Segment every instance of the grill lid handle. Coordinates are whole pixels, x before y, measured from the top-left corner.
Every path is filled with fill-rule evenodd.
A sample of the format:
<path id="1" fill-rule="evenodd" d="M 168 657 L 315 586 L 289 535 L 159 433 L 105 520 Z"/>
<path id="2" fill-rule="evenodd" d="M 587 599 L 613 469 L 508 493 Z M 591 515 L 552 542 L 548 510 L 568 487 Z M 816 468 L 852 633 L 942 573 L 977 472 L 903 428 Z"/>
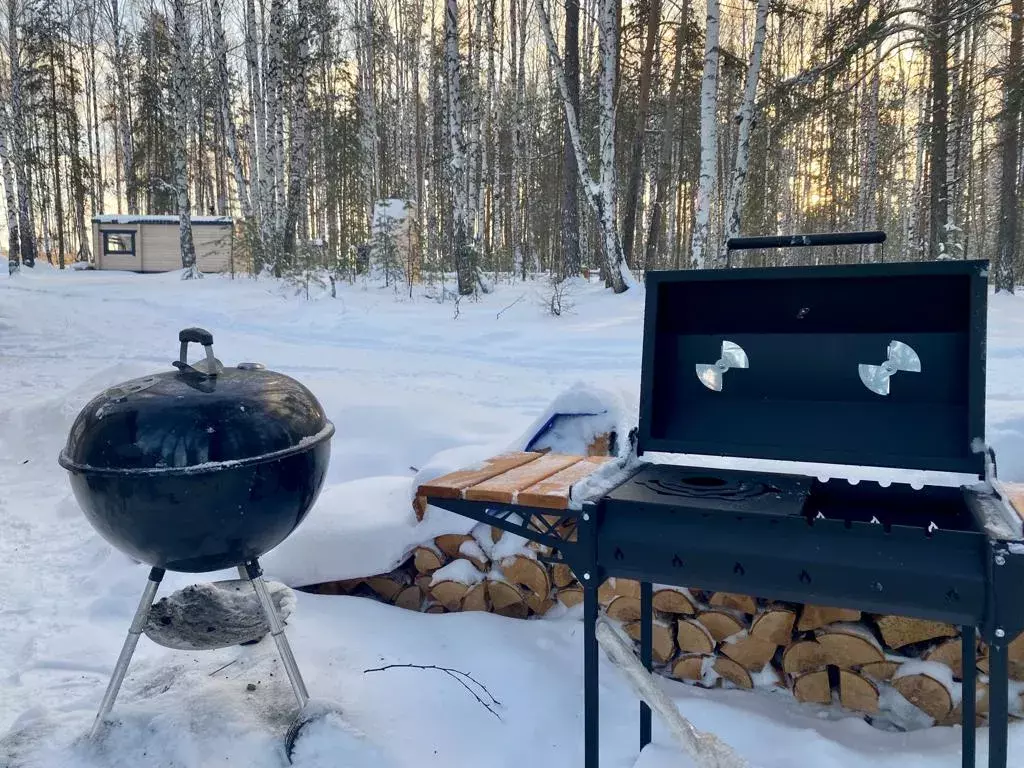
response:
<path id="1" fill-rule="evenodd" d="M 208 378 L 215 377 L 224 370 L 223 364 L 214 356 L 212 345 L 213 337 L 209 331 L 197 327 L 185 328 L 179 332 L 180 349 L 179 360 L 172 362 L 174 366 L 184 373 L 193 373 Z M 206 359 L 189 366 L 187 360 L 187 351 L 189 342 L 203 345 L 206 355 Z"/>

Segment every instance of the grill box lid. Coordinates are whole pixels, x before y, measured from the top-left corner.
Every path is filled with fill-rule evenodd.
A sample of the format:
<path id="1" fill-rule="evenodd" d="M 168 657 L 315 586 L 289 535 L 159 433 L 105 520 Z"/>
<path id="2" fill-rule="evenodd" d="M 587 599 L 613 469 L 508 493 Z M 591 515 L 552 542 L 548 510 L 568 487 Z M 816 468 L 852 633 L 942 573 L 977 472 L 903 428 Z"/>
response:
<path id="1" fill-rule="evenodd" d="M 985 352 L 988 262 L 979 260 L 752 269 L 656 271 L 647 275 L 638 450 L 646 451 L 944 471 L 984 475 Z M 915 354 L 921 370 L 911 370 Z"/>

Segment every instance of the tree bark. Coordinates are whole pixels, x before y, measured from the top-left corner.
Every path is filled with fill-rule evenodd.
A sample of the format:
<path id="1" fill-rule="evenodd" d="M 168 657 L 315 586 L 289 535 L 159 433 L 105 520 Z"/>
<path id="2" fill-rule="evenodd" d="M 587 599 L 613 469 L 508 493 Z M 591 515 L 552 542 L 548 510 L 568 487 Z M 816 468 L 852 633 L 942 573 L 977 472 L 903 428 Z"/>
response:
<path id="1" fill-rule="evenodd" d="M 252 212 L 248 184 L 238 146 L 236 129 L 230 109 L 230 82 L 227 64 L 227 49 L 222 17 L 222 7 L 221 0 L 211 0 L 210 5 L 212 21 L 213 42 L 219 94 L 219 109 L 226 148 L 233 167 L 236 189 L 243 219 L 247 221 L 252 218 Z"/>
<path id="2" fill-rule="evenodd" d="M 18 179 L 18 211 L 21 263 L 28 267 L 34 267 L 37 254 L 33 208 L 32 179 L 27 158 L 26 114 L 23 95 L 24 73 L 22 68 L 20 42 L 18 37 L 19 19 L 17 0 L 8 0 L 8 22 L 9 42 L 8 49 L 11 89 L 11 122 L 12 156 Z"/>
<path id="3" fill-rule="evenodd" d="M 661 142 L 659 154 L 655 200 L 651 213 L 648 230 L 645 257 L 645 269 L 652 269 L 657 262 L 662 234 L 662 222 L 665 207 L 667 203 L 672 169 L 672 154 L 675 136 L 675 129 L 678 107 L 683 58 L 686 41 L 686 29 L 689 12 L 689 0 L 683 0 L 680 23 L 676 32 L 673 67 L 667 103 L 663 120 Z"/>
<path id="4" fill-rule="evenodd" d="M 691 267 L 698 269 L 704 268 L 708 243 L 711 206 L 717 173 L 717 120 L 716 116 L 717 98 L 719 46 L 719 0 L 708 0 L 707 5 L 705 54 L 701 89 L 700 172 L 693 232 L 691 246 Z"/>
<path id="5" fill-rule="evenodd" d="M 305 20 L 299 23 L 299 36 L 294 77 L 294 93 L 291 124 L 291 138 L 288 193 L 284 234 L 284 252 L 290 257 L 294 257 L 296 234 L 299 218 L 306 216 L 305 180 L 309 165 L 310 132 L 307 81 L 309 70 L 310 50 L 308 29 L 311 12 L 309 0 L 298 0 L 299 19 Z"/>
<path id="6" fill-rule="evenodd" d="M 650 0 L 645 48 L 640 71 L 637 122 L 633 138 L 623 228 L 623 254 L 627 264 L 637 266 L 632 259 L 637 218 L 637 211 L 643 171 L 643 152 L 649 106 L 653 62 L 658 45 L 661 10 L 661 0 Z"/>
<path id="7" fill-rule="evenodd" d="M 734 165 L 729 188 L 726 210 L 725 228 L 719 259 L 719 266 L 729 266 L 728 238 L 739 236 L 743 201 L 749 167 L 750 151 L 750 137 L 754 122 L 754 107 L 766 33 L 769 0 L 758 0 L 754 36 L 750 61 L 747 72 L 743 99 L 737 116 L 738 128 L 738 135 Z"/>
<path id="8" fill-rule="evenodd" d="M 1024 110 L 1024 0 L 1011 0 L 1011 16 L 1009 48 L 1004 77 L 1004 99 L 1001 123 L 1000 203 L 995 276 L 996 291 L 1015 291 L 1015 273 L 1019 235 L 1019 205 L 1017 188 L 1020 158 L 1020 126 Z"/>
<path id="9" fill-rule="evenodd" d="M 561 221 L 561 246 L 562 250 L 561 273 L 564 278 L 579 275 L 582 267 L 578 202 L 578 182 L 579 172 L 570 134 L 569 124 L 566 119 L 563 135 L 563 155 Z M 578 116 L 580 108 L 580 73 L 579 40 L 580 0 L 565 0 L 564 43 L 565 50 L 563 54 L 565 77 L 569 101 Z"/>
<path id="10" fill-rule="evenodd" d="M 929 48 L 931 106 L 929 130 L 929 253 L 931 260 L 948 256 L 946 246 L 948 215 L 947 160 L 949 86 L 948 59 L 949 35 L 949 0 L 933 0 L 931 20 L 931 38 Z"/>
<path id="11" fill-rule="evenodd" d="M 467 157 L 461 118 L 462 107 L 460 73 L 458 18 L 458 0 L 446 0 L 444 53 L 447 93 L 448 134 L 451 155 L 450 168 L 452 183 L 452 211 L 453 243 L 459 295 L 468 295 L 473 293 L 475 283 L 474 276 L 474 256 L 468 229 L 468 192 L 466 174 Z"/>
<path id="12" fill-rule="evenodd" d="M 5 109 L 0 108 L 0 117 L 4 118 L 0 126 L 0 169 L 4 183 L 8 237 L 8 261 L 17 266 L 21 265 L 20 243 L 18 223 L 17 191 L 16 184 L 5 135 L 8 121 Z"/>
<path id="13" fill-rule="evenodd" d="M 185 271 L 183 277 L 187 279 L 201 276 L 196 264 L 196 256 L 192 231 L 190 193 L 187 162 L 188 60 L 188 40 L 185 15 L 185 0 L 173 0 L 173 38 L 171 95 L 173 132 L 176 199 L 179 218 L 179 234 L 182 266 Z"/>

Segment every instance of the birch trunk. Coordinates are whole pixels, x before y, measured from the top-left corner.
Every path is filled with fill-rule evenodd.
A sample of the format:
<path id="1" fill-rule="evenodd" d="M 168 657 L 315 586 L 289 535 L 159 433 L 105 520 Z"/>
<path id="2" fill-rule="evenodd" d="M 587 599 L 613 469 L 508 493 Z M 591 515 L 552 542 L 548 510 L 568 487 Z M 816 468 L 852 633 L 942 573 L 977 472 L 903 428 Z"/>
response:
<path id="1" fill-rule="evenodd" d="M 173 0 L 173 24 L 171 101 L 174 151 L 173 158 L 177 204 L 179 219 L 179 233 L 183 278 L 188 279 L 202 276 L 196 265 L 196 257 L 192 232 L 190 196 L 187 164 L 188 96 L 188 46 L 185 13 L 185 0 Z"/>
<path id="2" fill-rule="evenodd" d="M 375 82 L 373 37 L 374 15 L 373 0 L 360 0 L 357 4 L 358 24 L 357 34 L 358 82 L 358 97 L 360 113 L 360 123 L 359 134 L 364 164 L 364 181 L 366 192 L 365 213 L 367 232 L 371 231 L 374 205 L 379 196 L 379 163 L 376 101 L 374 87 Z"/>
<path id="3" fill-rule="evenodd" d="M 8 48 L 11 90 L 11 122 L 12 158 L 19 182 L 17 186 L 18 200 L 18 216 L 21 263 L 29 267 L 34 267 L 37 251 L 33 213 L 32 179 L 29 169 L 26 152 L 27 144 L 24 101 L 23 96 L 24 75 L 21 62 L 20 42 L 17 34 L 19 17 L 17 5 L 17 0 L 8 0 L 8 21 L 9 43 Z"/>
<path id="4" fill-rule="evenodd" d="M 573 148 L 568 119 L 563 134 L 563 184 L 561 210 L 561 246 L 562 250 L 561 273 L 564 278 L 579 275 L 582 266 L 578 198 L 578 179 L 582 170 L 577 167 L 576 153 Z M 570 104 L 578 116 L 580 108 L 580 71 L 579 42 L 580 0 L 565 0 L 564 41 L 563 63 Z"/>
<path id="5" fill-rule="evenodd" d="M 283 218 L 284 189 L 283 184 L 283 128 L 282 79 L 283 73 L 282 48 L 283 0 L 272 0 L 266 43 L 267 51 L 264 79 L 267 117 L 266 125 L 269 189 L 266 214 L 269 220 L 268 228 L 274 251 L 274 271 L 276 276 L 280 276 L 279 253 Z"/>
<path id="6" fill-rule="evenodd" d="M 466 175 L 466 149 L 461 120 L 462 105 L 461 100 L 458 28 L 458 0 L 446 0 L 444 53 L 447 93 L 447 118 L 451 157 L 450 168 L 452 183 L 453 221 L 453 243 L 459 295 L 470 295 L 474 288 L 474 259 L 468 231 L 468 191 Z"/>
<path id="7" fill-rule="evenodd" d="M 740 232 L 742 209 L 750 158 L 750 137 L 754 121 L 755 100 L 766 34 L 768 9 L 769 5 L 768 0 L 758 0 L 754 36 L 749 66 L 747 71 L 743 97 L 737 117 L 738 133 L 733 171 L 731 177 L 726 207 L 724 235 L 719 257 L 719 266 L 729 266 L 729 252 L 727 246 L 729 238 L 738 236 Z"/>
<path id="8" fill-rule="evenodd" d="M 8 120 L 4 119 L 0 126 L 0 171 L 3 179 L 5 195 L 7 228 L 8 232 L 8 262 L 19 267 L 21 262 L 15 177 L 10 159 L 5 133 L 6 133 Z M 7 118 L 4 113 L 0 111 L 0 117 Z"/>
<path id="9" fill-rule="evenodd" d="M 717 119 L 716 115 L 718 75 L 719 0 L 707 0 L 706 39 L 703 75 L 701 88 L 700 169 L 694 224 L 691 246 L 691 266 L 699 270 L 705 267 L 705 254 L 708 244 L 710 213 L 717 172 Z"/>
<path id="10" fill-rule="evenodd" d="M 233 167 L 237 194 L 243 219 L 250 221 L 252 214 L 248 184 L 245 176 L 244 166 L 238 149 L 236 128 L 230 110 L 230 83 L 227 62 L 227 47 L 223 26 L 221 0 L 210 0 L 210 7 L 213 29 L 214 57 L 217 69 L 220 115 L 226 148 Z"/>
<path id="11" fill-rule="evenodd" d="M 867 103 L 864 111 L 865 117 L 862 157 L 858 190 L 858 216 L 862 230 L 874 230 L 877 225 L 878 138 L 879 118 L 879 100 L 881 59 L 881 45 L 876 50 L 875 63 L 870 85 Z M 859 247 L 859 262 L 873 262 L 876 252 L 876 244 Z"/>
<path id="12" fill-rule="evenodd" d="M 250 106 L 250 176 L 253 186 L 251 206 L 259 222 L 258 232 L 264 240 L 267 234 L 268 210 L 268 202 L 270 187 L 267 171 L 269 166 L 268 145 L 266 134 L 266 114 L 263 90 L 263 80 L 258 55 L 257 41 L 258 33 L 254 0 L 245 0 L 245 38 L 244 45 L 249 82 Z"/>
<path id="13" fill-rule="evenodd" d="M 117 93 L 116 104 L 116 117 L 120 141 L 121 163 L 124 180 L 125 199 L 129 214 L 138 214 L 138 197 L 133 142 L 129 111 L 130 98 L 127 65 L 122 37 L 122 19 L 119 0 L 110 0 L 110 23 L 113 42 L 113 53 L 114 75 Z"/>
<path id="14" fill-rule="evenodd" d="M 300 217 L 306 217 L 305 180 L 309 165 L 310 132 L 307 81 L 309 74 L 310 49 L 308 28 L 311 12 L 308 0 L 298 0 L 299 32 L 294 78 L 295 90 L 291 123 L 291 144 L 288 192 L 284 234 L 284 252 L 290 257 L 294 257 L 296 234 Z"/>
<path id="15" fill-rule="evenodd" d="M 548 13 L 542 2 L 537 3 L 542 28 L 562 98 L 581 184 L 597 217 L 603 245 L 607 278 L 614 291 L 619 294 L 637 285 L 624 260 L 615 219 L 615 155 L 614 136 L 615 120 L 613 94 L 615 65 L 616 9 L 614 0 L 600 0 L 599 19 L 599 46 L 601 61 L 598 101 L 599 105 L 598 133 L 599 167 L 599 178 L 596 183 L 590 174 L 583 151 L 577 114 L 571 103 L 564 68 L 558 53 Z"/>
<path id="16" fill-rule="evenodd" d="M 1020 124 L 1024 110 L 1024 0 L 1011 0 L 1011 29 L 1007 62 L 1004 78 L 1004 100 L 1001 124 L 1001 156 L 1000 201 L 995 278 L 996 289 L 1013 292 L 1015 285 L 1015 268 L 1019 235 L 1018 184 L 1020 141 Z"/>

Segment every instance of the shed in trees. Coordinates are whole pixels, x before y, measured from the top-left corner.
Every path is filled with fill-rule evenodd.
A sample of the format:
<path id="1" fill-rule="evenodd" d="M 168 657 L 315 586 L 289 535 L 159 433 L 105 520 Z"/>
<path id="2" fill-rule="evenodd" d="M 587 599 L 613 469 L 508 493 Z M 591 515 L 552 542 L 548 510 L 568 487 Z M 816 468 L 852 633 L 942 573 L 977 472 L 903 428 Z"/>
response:
<path id="1" fill-rule="evenodd" d="M 415 202 L 401 199 L 382 199 L 375 202 L 372 219 L 371 258 L 378 267 L 391 274 L 402 274 L 411 282 L 418 282 L 420 275 L 420 253 Z"/>
<path id="2" fill-rule="evenodd" d="M 179 217 L 175 215 L 99 215 L 92 218 L 93 242 L 96 268 L 142 272 L 164 272 L 182 268 L 179 234 Z M 228 271 L 232 257 L 233 220 L 229 217 L 195 216 L 191 218 L 198 269 L 203 272 L 212 273 Z"/>

